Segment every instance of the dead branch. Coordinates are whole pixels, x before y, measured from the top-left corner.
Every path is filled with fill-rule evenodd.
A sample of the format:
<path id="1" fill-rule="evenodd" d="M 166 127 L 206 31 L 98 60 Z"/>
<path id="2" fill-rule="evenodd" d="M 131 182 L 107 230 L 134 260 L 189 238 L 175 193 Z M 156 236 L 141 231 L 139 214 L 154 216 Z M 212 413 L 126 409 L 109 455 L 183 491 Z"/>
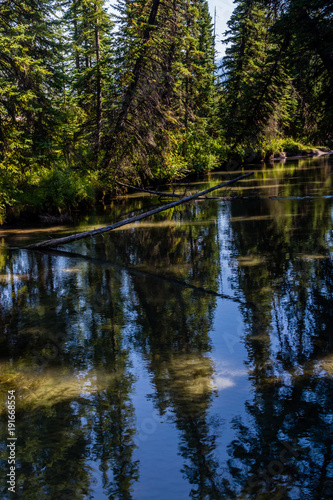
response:
<path id="1" fill-rule="evenodd" d="M 120 182 L 116 181 L 116 183 L 120 186 L 137 191 L 138 191 L 155 195 L 161 196 L 172 197 L 182 198 L 186 195 L 185 194 L 183 195 L 172 193 L 163 192 L 159 191 L 155 191 L 134 186 Z"/>
<path id="2" fill-rule="evenodd" d="M 88 237 L 90 237 L 110 231 L 128 224 L 133 223 L 161 212 L 175 207 L 179 205 L 199 198 L 207 193 L 221 188 L 236 182 L 253 174 L 255 172 L 250 172 L 227 182 L 210 188 L 190 196 L 162 206 L 139 215 L 115 223 L 101 228 L 88 231 L 50 240 L 43 241 L 23 247 L 31 249 L 38 248 L 52 248 Z"/>
<path id="3" fill-rule="evenodd" d="M 186 185 L 184 194 L 178 194 L 173 191 L 173 193 L 167 192 L 163 192 L 156 190 L 152 190 L 146 189 L 116 181 L 116 183 L 120 186 L 137 191 L 138 191 L 155 195 L 162 197 L 173 197 L 180 198 L 180 199 L 185 197 L 187 189 Z M 197 199 L 202 200 L 225 200 L 231 198 L 227 196 L 223 197 L 213 197 L 201 196 Z"/>

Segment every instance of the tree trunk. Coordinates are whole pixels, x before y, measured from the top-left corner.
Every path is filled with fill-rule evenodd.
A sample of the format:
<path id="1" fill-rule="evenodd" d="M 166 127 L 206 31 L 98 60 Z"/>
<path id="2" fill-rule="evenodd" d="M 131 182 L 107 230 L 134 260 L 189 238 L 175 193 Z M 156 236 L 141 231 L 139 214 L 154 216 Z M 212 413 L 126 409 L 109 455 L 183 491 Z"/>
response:
<path id="1" fill-rule="evenodd" d="M 223 183 L 182 199 L 173 202 L 125 220 L 119 221 L 111 225 L 89 231 L 55 239 L 43 241 L 35 244 L 29 245 L 23 248 L 35 249 L 33 248 L 53 248 L 57 246 L 79 240 L 89 236 L 94 236 L 141 220 L 184 203 L 194 200 L 207 193 L 234 183 L 253 174 L 255 172 L 250 172 L 227 182 Z"/>
<path id="2" fill-rule="evenodd" d="M 80 69 L 80 65 L 79 54 L 77 48 L 78 38 L 77 19 L 77 5 L 75 0 L 73 6 L 74 26 L 74 31 L 75 51 L 75 64 L 76 70 L 79 70 Z"/>
<path id="3" fill-rule="evenodd" d="M 95 3 L 95 38 L 96 60 L 96 94 L 97 92 L 96 101 L 96 143 L 95 148 L 96 164 L 98 161 L 98 156 L 100 151 L 101 141 L 102 114 L 102 97 L 101 82 L 100 59 L 100 36 L 98 18 L 98 14 L 97 3 Z"/>
<path id="4" fill-rule="evenodd" d="M 160 0 L 153 0 L 153 2 L 149 18 L 143 37 L 141 50 L 136 60 L 133 71 L 133 77 L 132 81 L 128 87 L 123 99 L 123 102 L 114 131 L 113 137 L 107 147 L 107 151 L 104 160 L 104 168 L 108 168 L 109 164 L 110 164 L 112 151 L 116 141 L 117 136 L 124 126 L 138 86 L 139 81 L 142 71 L 147 50 L 148 42 L 155 25 L 157 13 L 159 8 Z"/>

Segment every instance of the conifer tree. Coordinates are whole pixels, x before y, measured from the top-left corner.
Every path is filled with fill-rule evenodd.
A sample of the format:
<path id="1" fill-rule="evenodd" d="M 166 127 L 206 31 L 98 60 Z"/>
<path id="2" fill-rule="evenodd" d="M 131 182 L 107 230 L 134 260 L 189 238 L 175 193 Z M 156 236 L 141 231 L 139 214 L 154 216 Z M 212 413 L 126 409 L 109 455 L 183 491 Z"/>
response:
<path id="1" fill-rule="evenodd" d="M 104 146 L 105 150 L 104 167 L 109 177 L 120 171 L 126 175 L 142 178 L 155 176 L 163 163 L 163 155 L 168 148 L 169 140 L 169 130 L 177 121 L 170 105 L 173 83 L 173 68 L 179 42 L 179 9 L 181 2 L 168 0 L 162 4 L 159 0 L 153 0 L 149 2 L 126 0 L 118 3 L 119 19 L 117 62 L 118 66 L 116 81 L 116 99 L 117 107 L 109 125 L 112 132 L 110 138 L 106 140 Z"/>
<path id="2" fill-rule="evenodd" d="M 324 0 L 318 0 L 310 3 L 305 0 L 289 0 L 285 2 L 278 0 L 267 0 L 267 6 L 278 11 L 279 15 L 274 27 L 274 33 L 279 37 L 288 35 L 292 40 L 288 57 L 290 74 L 292 75 L 297 101 L 297 120 L 298 126 L 294 132 L 305 139 L 315 140 L 320 142 L 333 140 L 333 132 L 332 128 L 333 118 L 333 11 L 332 1 Z"/>
<path id="3" fill-rule="evenodd" d="M 3 0 L 0 6 L 0 120 L 1 161 L 9 161 L 13 169 L 15 163 L 23 169 L 33 162 L 42 162 L 46 165 L 51 159 L 53 154 L 52 149 L 55 133 L 60 117 L 60 106 L 62 97 L 63 81 L 61 54 L 61 39 L 58 22 L 53 13 L 56 9 L 56 2 L 52 0 L 28 0 L 22 3 L 15 2 L 11 0 Z"/>
<path id="4" fill-rule="evenodd" d="M 215 166 L 212 152 L 214 148 L 214 138 L 217 134 L 217 110 L 215 78 L 215 52 L 211 18 L 206 0 L 193 0 L 186 5 L 184 31 L 182 39 L 183 43 L 182 56 L 179 65 L 183 82 L 182 97 L 184 112 L 182 123 L 184 129 L 181 138 L 183 159 L 188 168 L 195 169 L 209 168 Z"/>
<path id="5" fill-rule="evenodd" d="M 226 50 L 226 55 L 223 60 L 224 74 L 225 81 L 224 86 L 226 94 L 224 114 L 221 119 L 226 119 L 226 135 L 228 140 L 234 140 L 240 133 L 246 134 L 245 126 L 246 116 L 253 104 L 254 93 L 253 88 L 262 69 L 262 63 L 267 59 L 268 27 L 265 9 L 255 0 L 238 0 L 237 5 L 228 23 L 228 27 L 226 43 L 231 44 Z"/>
<path id="6" fill-rule="evenodd" d="M 67 72 L 73 104 L 79 107 L 82 120 L 77 136 L 81 138 L 75 146 L 80 146 L 81 155 L 85 157 L 85 164 L 97 164 L 102 141 L 103 127 L 103 115 L 108 109 L 109 89 L 112 85 L 113 78 L 112 59 L 112 22 L 107 12 L 104 0 L 69 0 L 64 17 L 64 21 L 70 36 L 68 44 L 70 56 L 67 62 Z"/>
<path id="7" fill-rule="evenodd" d="M 118 56 L 117 100 L 118 106 L 111 139 L 105 145 L 106 153 L 104 164 L 107 170 L 120 167 L 122 172 L 138 172 L 139 178 L 174 175 L 185 163 L 177 164 L 177 145 L 187 143 L 194 127 L 207 131 L 211 123 L 212 108 L 211 104 L 214 91 L 214 47 L 211 22 L 206 1 L 202 0 L 194 0 L 190 2 L 169 0 L 162 3 L 156 0 L 147 3 L 125 0 L 118 5 L 120 16 Z M 186 157 L 187 150 L 186 146 L 182 148 L 181 156 Z"/>
<path id="8" fill-rule="evenodd" d="M 237 5 L 229 22 L 226 42 L 229 43 L 223 63 L 225 73 L 221 98 L 221 123 L 225 130 L 225 134 L 232 150 L 240 143 L 258 147 L 263 142 L 288 135 L 305 142 L 332 138 L 331 118 L 333 114 L 332 73 L 333 68 L 332 19 L 332 8 L 326 0 L 319 0 L 310 5 L 304 0 L 290 0 L 286 2 L 253 0 L 237 0 Z"/>

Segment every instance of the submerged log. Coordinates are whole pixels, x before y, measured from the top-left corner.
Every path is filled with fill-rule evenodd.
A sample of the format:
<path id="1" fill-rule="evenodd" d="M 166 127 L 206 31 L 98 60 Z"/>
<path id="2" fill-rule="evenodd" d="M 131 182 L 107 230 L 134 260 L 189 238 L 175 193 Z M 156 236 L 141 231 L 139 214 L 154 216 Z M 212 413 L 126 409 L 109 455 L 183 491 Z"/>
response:
<path id="1" fill-rule="evenodd" d="M 210 188 L 182 199 L 170 203 L 144 213 L 115 223 L 98 229 L 96 229 L 59 238 L 43 241 L 23 247 L 28 249 L 41 248 L 52 248 L 88 237 L 90 237 L 110 231 L 128 224 L 133 223 L 153 215 L 177 206 L 184 203 L 194 200 L 211 191 L 216 190 L 234 183 L 253 174 L 255 172 L 250 172 L 234 179 Z"/>

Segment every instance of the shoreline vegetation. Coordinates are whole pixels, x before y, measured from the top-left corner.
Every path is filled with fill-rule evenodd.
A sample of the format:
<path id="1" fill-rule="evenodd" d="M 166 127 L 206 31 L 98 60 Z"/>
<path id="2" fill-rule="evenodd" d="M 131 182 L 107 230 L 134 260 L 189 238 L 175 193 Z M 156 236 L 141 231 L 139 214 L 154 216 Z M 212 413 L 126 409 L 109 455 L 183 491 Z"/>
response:
<path id="1" fill-rule="evenodd" d="M 333 147 L 333 5 L 327 0 L 320 0 L 310 6 L 306 0 L 237 0 L 224 37 L 227 46 L 224 58 L 217 64 L 214 28 L 206 0 L 179 1 L 177 5 L 169 0 L 116 0 L 116 14 L 109 12 L 107 0 L 27 0 L 23 3 L 2 0 L 0 7 L 0 225 L 11 224 L 18 220 L 39 221 L 46 224 L 56 221 L 69 222 L 74 211 L 90 209 L 124 192 L 117 182 L 141 187 L 156 186 L 219 169 L 232 171 L 242 165 L 327 154 Z"/>
<path id="2" fill-rule="evenodd" d="M 4 229 L 13 227 L 20 224 L 26 225 L 30 223 L 45 226 L 51 226 L 57 224 L 70 224 L 74 222 L 74 213 L 83 213 L 99 206 L 107 205 L 111 200 L 115 200 L 122 197 L 128 193 L 133 192 L 133 186 L 116 181 L 120 188 L 107 192 L 97 183 L 89 185 L 89 180 L 86 185 L 90 195 L 80 199 L 82 193 L 73 191 L 71 193 L 71 199 L 64 198 L 62 206 L 49 204 L 45 207 L 42 198 L 36 206 L 33 202 L 21 205 L 19 200 L 7 208 L 5 215 L 0 213 L 0 226 Z M 300 147 L 296 144 L 293 149 L 291 148 L 286 151 L 277 151 L 268 153 L 264 159 L 260 160 L 263 165 L 265 161 L 273 166 L 275 162 L 283 163 L 289 161 L 333 155 L 333 151 L 324 146 L 313 147 L 304 145 Z M 258 158 L 261 156 L 256 152 L 250 155 L 250 159 L 255 158 L 256 162 L 247 161 L 238 154 L 229 156 L 229 160 L 225 160 L 221 166 L 211 170 L 205 170 L 194 172 L 185 172 L 183 176 L 168 180 L 175 187 L 185 179 L 189 180 L 217 170 L 225 171 L 231 174 L 236 168 L 255 164 L 259 165 Z M 152 182 L 150 185 L 151 189 L 150 193 L 153 197 L 155 189 L 157 191 L 156 196 L 172 196 L 172 193 L 159 193 L 158 188 L 162 182 Z M 140 186 L 136 186 L 137 190 L 148 193 L 146 184 Z M 178 197 L 182 197 L 182 195 L 174 195 Z M 29 189 L 28 185 L 25 189 Z"/>

